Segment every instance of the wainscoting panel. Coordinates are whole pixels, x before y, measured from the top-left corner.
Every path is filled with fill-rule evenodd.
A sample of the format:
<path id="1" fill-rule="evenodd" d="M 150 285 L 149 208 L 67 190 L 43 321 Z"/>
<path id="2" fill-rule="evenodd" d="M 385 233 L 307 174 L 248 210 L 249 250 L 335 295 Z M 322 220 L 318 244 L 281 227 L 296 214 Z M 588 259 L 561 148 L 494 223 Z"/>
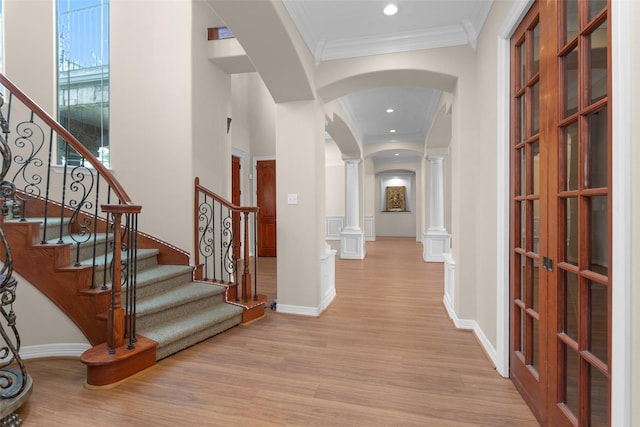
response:
<path id="1" fill-rule="evenodd" d="M 365 240 L 368 241 L 375 241 L 376 239 L 375 227 L 374 216 L 365 216 L 364 222 Z"/>
<path id="2" fill-rule="evenodd" d="M 326 216 L 326 240 L 340 240 L 340 235 L 341 231 L 344 226 L 344 216 Z"/>

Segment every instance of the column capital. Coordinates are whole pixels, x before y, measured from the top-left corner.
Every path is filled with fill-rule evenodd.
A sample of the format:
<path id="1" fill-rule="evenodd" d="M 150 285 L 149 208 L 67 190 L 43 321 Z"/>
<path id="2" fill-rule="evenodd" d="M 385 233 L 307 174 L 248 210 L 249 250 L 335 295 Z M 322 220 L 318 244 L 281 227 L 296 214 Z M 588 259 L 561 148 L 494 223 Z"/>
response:
<path id="1" fill-rule="evenodd" d="M 446 157 L 445 155 L 427 155 L 427 160 L 428 160 L 433 163 L 439 162 L 443 162 Z"/>
<path id="2" fill-rule="evenodd" d="M 361 159 L 347 159 L 342 161 L 346 162 L 345 163 L 345 164 L 356 165 L 360 163 L 361 163 Z"/>
<path id="3" fill-rule="evenodd" d="M 442 157 L 442 158 L 446 157 L 450 154 L 449 151 L 449 147 L 442 147 L 438 148 L 427 148 L 425 153 L 425 157 L 427 158 L 434 157 Z"/>

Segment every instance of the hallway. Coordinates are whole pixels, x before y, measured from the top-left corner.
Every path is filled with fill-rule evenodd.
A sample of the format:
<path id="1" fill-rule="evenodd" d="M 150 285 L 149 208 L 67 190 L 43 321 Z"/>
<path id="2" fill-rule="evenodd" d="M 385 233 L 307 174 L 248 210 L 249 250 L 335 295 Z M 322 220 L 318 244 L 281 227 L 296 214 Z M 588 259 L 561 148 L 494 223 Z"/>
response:
<path id="1" fill-rule="evenodd" d="M 499 376 L 492 367 L 471 332 L 455 330 L 442 305 L 442 264 L 422 262 L 422 245 L 411 238 L 382 238 L 368 243 L 365 260 L 336 260 L 336 298 L 319 319 L 268 312 L 265 318 L 247 326 L 240 326 L 160 362 L 154 367 L 114 388 L 92 391 L 83 388 L 84 367 L 78 360 L 26 360 L 26 366 L 35 381 L 32 398 L 18 411 L 26 427 L 44 425 L 91 426 L 205 426 L 537 426 L 535 419 L 510 381 Z M 273 294 L 273 289 L 259 292 Z"/>

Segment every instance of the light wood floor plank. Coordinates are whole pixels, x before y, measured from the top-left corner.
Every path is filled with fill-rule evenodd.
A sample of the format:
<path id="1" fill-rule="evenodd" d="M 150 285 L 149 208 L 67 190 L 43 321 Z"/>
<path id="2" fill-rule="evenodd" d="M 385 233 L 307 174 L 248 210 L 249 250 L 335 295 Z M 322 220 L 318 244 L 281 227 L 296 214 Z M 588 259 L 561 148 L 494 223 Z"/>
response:
<path id="1" fill-rule="evenodd" d="M 455 330 L 442 304 L 443 274 L 442 264 L 422 262 L 422 246 L 413 239 L 381 238 L 375 242 L 368 242 L 366 260 L 336 260 L 336 299 L 320 318 L 287 315 L 269 311 L 265 318 L 246 326 L 239 326 L 160 362 L 154 367 L 112 389 L 88 390 L 83 387 L 84 367 L 78 360 L 26 360 L 27 369 L 34 379 L 34 390 L 31 398 L 19 411 L 25 426 L 380 426 L 423 426 L 446 427 L 483 426 L 537 426 L 535 419 L 509 380 L 501 378 L 492 367 L 471 332 Z M 259 291 L 269 296 L 269 302 L 275 298 L 275 259 L 261 259 Z"/>

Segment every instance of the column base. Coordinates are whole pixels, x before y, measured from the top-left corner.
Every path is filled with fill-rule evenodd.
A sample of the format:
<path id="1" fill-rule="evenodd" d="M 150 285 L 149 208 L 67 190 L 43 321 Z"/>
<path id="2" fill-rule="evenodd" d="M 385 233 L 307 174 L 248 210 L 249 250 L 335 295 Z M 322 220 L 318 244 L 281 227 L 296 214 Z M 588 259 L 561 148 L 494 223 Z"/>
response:
<path id="1" fill-rule="evenodd" d="M 341 230 L 341 240 L 340 259 L 364 259 L 365 255 L 365 233 L 360 230 Z"/>
<path id="2" fill-rule="evenodd" d="M 444 254 L 449 252 L 451 236 L 445 231 L 447 230 L 441 231 L 430 230 L 423 234 L 423 259 L 427 262 L 444 262 Z"/>

